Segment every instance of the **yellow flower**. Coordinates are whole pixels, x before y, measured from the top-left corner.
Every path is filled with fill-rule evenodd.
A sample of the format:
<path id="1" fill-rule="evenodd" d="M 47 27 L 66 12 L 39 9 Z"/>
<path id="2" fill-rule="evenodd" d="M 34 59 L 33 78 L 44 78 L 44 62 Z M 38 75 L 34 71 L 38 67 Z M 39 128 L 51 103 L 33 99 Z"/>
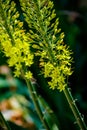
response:
<path id="1" fill-rule="evenodd" d="M 49 62 L 47 63 L 45 63 L 44 68 L 44 75 L 45 77 L 49 77 L 53 69 L 53 65 Z"/>
<path id="2" fill-rule="evenodd" d="M 25 78 L 30 79 L 32 78 L 32 73 L 29 71 L 25 73 Z"/>
<path id="3" fill-rule="evenodd" d="M 19 70 L 15 70 L 14 72 L 14 76 L 17 77 L 19 77 L 21 73 Z"/>

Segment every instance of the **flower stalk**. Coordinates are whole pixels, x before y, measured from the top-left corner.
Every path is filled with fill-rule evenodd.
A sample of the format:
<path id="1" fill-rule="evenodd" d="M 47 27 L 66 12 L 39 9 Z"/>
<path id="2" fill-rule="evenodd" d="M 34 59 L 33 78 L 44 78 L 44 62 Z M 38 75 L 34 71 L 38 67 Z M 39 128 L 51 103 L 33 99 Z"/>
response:
<path id="1" fill-rule="evenodd" d="M 0 113 L 0 128 L 4 130 L 11 130 L 11 129 L 9 125 L 3 116 L 1 112 Z"/>
<path id="2" fill-rule="evenodd" d="M 80 129 L 81 130 L 87 130 L 87 128 L 83 118 L 82 118 L 81 114 L 78 109 L 76 105 L 75 100 L 73 98 L 69 88 L 65 88 L 63 91 L 66 98 L 73 113 L 76 120 L 76 122 L 78 125 Z"/>
<path id="3" fill-rule="evenodd" d="M 31 96 L 33 102 L 37 113 L 44 126 L 46 129 L 47 130 L 49 130 L 49 128 L 48 124 L 45 119 L 44 116 L 44 115 L 41 110 L 38 100 L 37 96 L 37 92 L 34 90 L 33 85 L 30 80 L 25 79 L 26 82 Z"/>

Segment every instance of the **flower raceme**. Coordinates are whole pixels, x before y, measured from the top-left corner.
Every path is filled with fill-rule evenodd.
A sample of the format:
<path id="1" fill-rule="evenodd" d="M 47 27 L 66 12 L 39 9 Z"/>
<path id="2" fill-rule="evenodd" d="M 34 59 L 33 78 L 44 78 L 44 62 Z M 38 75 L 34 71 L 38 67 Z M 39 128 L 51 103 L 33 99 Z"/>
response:
<path id="1" fill-rule="evenodd" d="M 27 42 L 23 42 L 19 39 L 14 40 L 16 41 L 16 44 L 13 46 L 10 41 L 3 42 L 2 45 L 2 46 L 4 50 L 5 55 L 9 58 L 8 61 L 8 63 L 10 67 L 15 66 L 15 71 L 14 72 L 15 76 L 19 77 L 21 75 L 21 71 L 24 66 L 26 67 L 30 67 L 33 62 L 33 56 L 34 55 L 30 54 L 29 48 L 29 44 Z M 31 78 L 30 76 L 29 78 Z M 25 76 L 26 78 L 26 75 Z"/>
<path id="2" fill-rule="evenodd" d="M 56 49 L 56 53 L 54 50 L 53 53 L 55 57 L 55 62 L 52 62 L 51 58 L 49 62 L 48 58 L 43 59 L 43 53 L 42 56 L 40 59 L 40 65 L 42 68 L 45 78 L 50 78 L 50 82 L 49 80 L 48 83 L 51 89 L 59 89 L 60 91 L 64 90 L 67 85 L 66 79 L 69 75 L 73 74 L 72 73 L 70 65 L 71 66 L 70 60 L 71 61 L 70 53 L 64 45 L 63 46 L 61 45 L 58 47 L 57 45 L 58 53 Z M 48 51 L 46 54 L 47 56 Z"/>
<path id="3" fill-rule="evenodd" d="M 16 10 L 15 3 L 13 2 L 10 3 L 10 0 L 7 1 L 7 0 L 3 2 L 4 1 L 0 0 L 0 43 L 3 51 L 6 57 L 8 57 L 8 63 L 10 67 L 14 67 L 15 69 L 14 73 L 15 75 L 15 76 L 19 77 L 21 74 L 22 69 L 24 69 L 25 73 L 25 77 L 27 78 L 31 78 L 32 76 L 32 74 L 29 70 L 28 72 L 28 68 L 33 64 L 33 55 L 30 50 L 30 45 L 27 34 L 25 32 L 23 29 L 23 23 L 18 20 L 17 20 L 19 16 L 19 14 Z"/>
<path id="4" fill-rule="evenodd" d="M 4 1 L 0 0 L 0 42 L 5 55 L 8 57 L 8 62 L 9 66 L 14 66 L 15 68 L 15 76 L 20 76 L 22 68 L 23 69 L 24 69 L 26 79 L 27 77 L 31 78 L 32 76 L 31 71 L 27 72 L 29 67 L 33 64 L 33 59 L 34 55 L 31 53 L 30 48 L 31 44 L 35 51 L 35 55 L 40 57 L 40 66 L 44 75 L 45 78 L 50 79 L 48 82 L 50 88 L 55 89 L 59 89 L 60 91 L 64 90 L 67 85 L 66 80 L 68 76 L 72 74 L 71 67 L 71 63 L 72 61 L 71 56 L 71 52 L 68 47 L 64 44 L 63 40 L 64 38 L 64 34 L 58 26 L 59 24 L 59 19 L 56 18 L 56 14 L 54 9 L 53 8 L 53 2 L 45 0 L 34 0 L 30 1 L 24 0 L 26 1 L 20 0 L 21 7 L 24 12 L 24 15 L 25 19 L 28 24 L 29 28 L 30 28 L 29 33 L 26 34 L 24 30 L 23 29 L 23 23 L 18 20 L 19 14 L 16 10 L 14 2 L 6 1 Z"/>
<path id="5" fill-rule="evenodd" d="M 50 1 L 52 0 L 33 0 L 29 1 L 25 0 L 26 1 L 20 0 L 20 1 L 26 22 L 27 22 L 30 29 L 28 34 L 30 38 L 33 42 L 32 41 L 32 46 L 35 50 L 35 54 L 40 57 L 40 66 L 42 69 L 42 73 L 43 73 L 45 78 L 47 78 L 48 82 L 49 85 L 51 89 L 59 89 L 59 91 L 60 91 L 64 90 L 67 85 L 66 79 L 67 79 L 68 75 L 69 77 L 72 73 L 71 68 L 71 64 L 72 60 L 71 55 L 72 52 L 70 51 L 68 46 L 65 45 L 63 41 L 64 37 L 64 34 L 58 26 L 59 24 L 59 20 L 56 16 L 55 10 L 53 8 L 53 2 Z"/>

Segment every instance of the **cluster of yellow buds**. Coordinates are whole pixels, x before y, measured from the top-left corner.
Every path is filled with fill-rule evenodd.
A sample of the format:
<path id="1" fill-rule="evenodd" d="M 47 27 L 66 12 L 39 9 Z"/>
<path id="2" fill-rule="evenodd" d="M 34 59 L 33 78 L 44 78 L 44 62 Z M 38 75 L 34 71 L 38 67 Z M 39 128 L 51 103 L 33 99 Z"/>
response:
<path id="1" fill-rule="evenodd" d="M 35 55 L 40 57 L 40 66 L 45 77 L 48 81 L 50 88 L 55 89 L 59 89 L 60 91 L 64 90 L 67 85 L 66 80 L 68 76 L 72 74 L 71 67 L 71 63 L 72 61 L 71 56 L 71 52 L 68 47 L 64 44 L 63 40 L 64 38 L 64 34 L 58 26 L 59 24 L 59 20 L 56 16 L 55 10 L 53 8 L 53 2 L 45 0 L 38 0 L 26 1 L 20 0 L 21 7 L 23 10 L 25 19 L 30 29 L 28 33 L 26 33 L 23 29 L 23 23 L 18 20 L 19 14 L 16 10 L 15 4 L 12 0 L 11 4 L 10 1 L 4 1 L 0 0 L 0 20 L 1 18 L 0 27 L 0 42 L 2 47 L 5 54 L 8 58 L 8 62 L 9 66 L 14 66 L 15 70 L 15 76 L 20 76 L 22 69 L 24 70 L 25 76 L 26 78 L 30 78 L 32 77 L 32 73 L 28 70 L 31 65 L 33 64 L 33 60 L 34 56 L 33 51 L 32 54 L 30 48 L 32 44 L 32 46 L 35 50 Z M 10 7 L 9 5 L 10 2 Z M 6 9 L 4 8 L 7 7 Z"/>
<path id="2" fill-rule="evenodd" d="M 15 76 L 19 77 L 21 74 L 22 70 L 24 70 L 24 74 L 27 79 L 28 77 L 28 79 L 32 77 L 32 73 L 28 70 L 29 68 L 33 63 L 33 55 L 30 50 L 30 43 L 28 39 L 28 36 L 23 29 L 23 23 L 18 20 L 19 14 L 16 10 L 15 4 L 12 0 L 11 5 L 9 5 L 10 1 L 11 0 L 3 2 L 4 1 L 0 0 L 0 21 L 1 19 L 0 24 L 0 43 L 3 51 L 5 55 L 8 59 L 8 63 L 10 67 L 14 67 L 15 70 L 14 71 Z"/>
<path id="3" fill-rule="evenodd" d="M 53 8 L 53 2 L 50 0 L 34 0 L 30 1 L 24 0 L 26 1 L 20 0 L 22 8 L 24 12 L 25 19 L 28 24 L 29 28 L 31 29 L 29 32 L 29 36 L 32 40 L 32 46 L 35 50 L 35 54 L 40 57 L 40 66 L 42 69 L 42 73 L 43 73 L 45 78 L 47 78 L 48 83 L 51 89 L 59 89 L 59 91 L 60 91 L 64 90 L 67 85 L 67 77 L 71 75 L 72 74 L 71 67 L 72 58 L 71 57 L 71 51 L 70 51 L 68 46 L 65 45 L 63 41 L 64 37 L 64 34 L 58 26 L 59 24 L 59 20 L 56 16 L 55 10 Z"/>

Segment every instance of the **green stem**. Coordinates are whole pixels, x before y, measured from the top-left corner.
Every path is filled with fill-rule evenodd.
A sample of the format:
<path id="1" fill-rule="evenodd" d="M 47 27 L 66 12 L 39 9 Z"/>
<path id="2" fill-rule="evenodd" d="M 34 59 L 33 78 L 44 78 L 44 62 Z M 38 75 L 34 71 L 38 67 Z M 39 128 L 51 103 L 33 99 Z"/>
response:
<path id="1" fill-rule="evenodd" d="M 47 116 L 49 113 L 51 123 L 49 124 L 52 124 L 56 126 L 56 130 L 60 130 L 59 129 L 58 125 L 59 123 L 56 117 L 55 118 L 55 114 L 53 110 L 51 109 L 50 108 L 45 101 L 40 95 L 39 97 L 39 101 L 42 106 L 44 110 L 44 112 Z M 52 127 L 52 125 L 50 125 L 50 130 Z"/>
<path id="2" fill-rule="evenodd" d="M 75 117 L 76 121 L 78 125 L 81 130 L 87 130 L 87 128 L 83 118 L 82 118 L 81 114 L 78 109 L 75 103 L 75 100 L 74 100 L 70 91 L 68 88 L 65 88 L 63 91 L 66 98 L 73 113 Z"/>
<path id="3" fill-rule="evenodd" d="M 7 122 L 3 116 L 1 112 L 0 113 L 0 127 L 1 127 L 5 130 L 11 130 L 11 129 Z"/>
<path id="4" fill-rule="evenodd" d="M 49 130 L 49 127 L 45 119 L 44 120 L 44 116 L 42 112 L 37 98 L 37 94 L 35 90 L 34 91 L 33 86 L 30 80 L 25 79 L 28 87 L 29 89 L 30 94 L 33 102 L 35 106 L 37 113 L 40 119 L 44 125 L 46 129 L 47 130 Z"/>

